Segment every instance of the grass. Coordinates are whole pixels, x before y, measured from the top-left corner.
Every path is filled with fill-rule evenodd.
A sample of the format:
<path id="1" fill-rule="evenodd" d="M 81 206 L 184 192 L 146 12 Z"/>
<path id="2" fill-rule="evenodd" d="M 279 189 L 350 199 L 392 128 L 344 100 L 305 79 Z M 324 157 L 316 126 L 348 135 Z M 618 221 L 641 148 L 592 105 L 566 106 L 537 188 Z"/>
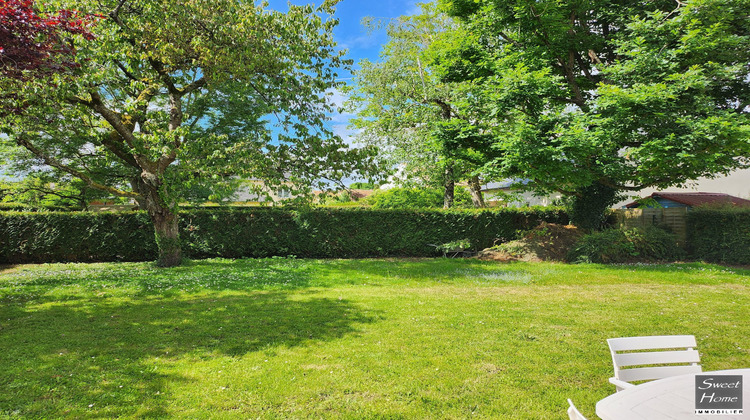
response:
<path id="1" fill-rule="evenodd" d="M 264 260 L 197 260 L 175 269 L 158 269 L 149 264 L 67 264 L 5 267 L 0 278 L 0 418 L 99 418 L 122 417 L 251 418 L 451 418 L 565 419 L 566 398 L 572 398 L 586 416 L 593 419 L 595 402 L 615 391 L 607 381 L 612 365 L 604 339 L 616 336 L 671 334 L 696 334 L 705 371 L 750 366 L 750 271 L 703 264 L 613 266 L 518 263 L 502 264 L 469 260 Z"/>

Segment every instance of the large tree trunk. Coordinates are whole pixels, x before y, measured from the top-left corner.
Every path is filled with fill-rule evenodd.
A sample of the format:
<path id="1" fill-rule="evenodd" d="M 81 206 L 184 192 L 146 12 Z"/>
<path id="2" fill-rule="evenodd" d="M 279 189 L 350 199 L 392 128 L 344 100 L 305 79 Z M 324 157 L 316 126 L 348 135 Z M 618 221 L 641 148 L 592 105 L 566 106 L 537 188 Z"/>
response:
<path id="1" fill-rule="evenodd" d="M 446 167 L 444 175 L 444 208 L 450 208 L 454 205 L 455 191 L 455 182 L 453 174 L 453 164 L 449 163 Z"/>
<path id="2" fill-rule="evenodd" d="M 179 231 L 178 216 L 167 209 L 162 209 L 152 214 L 149 210 L 154 225 L 156 240 L 159 250 L 159 256 L 156 264 L 161 267 L 171 267 L 180 265 L 182 260 L 181 246 L 179 236 Z"/>
<path id="3" fill-rule="evenodd" d="M 479 208 L 485 208 L 486 206 L 481 189 L 481 184 L 478 176 L 473 176 L 469 181 L 469 189 L 474 207 Z"/>
<path id="4" fill-rule="evenodd" d="M 161 267 L 171 267 L 180 265 L 182 260 L 181 246 L 179 236 L 179 224 L 178 216 L 172 209 L 176 207 L 165 202 L 159 190 L 161 183 L 155 176 L 146 174 L 139 178 L 134 179 L 131 184 L 142 198 L 138 200 L 140 206 L 146 209 L 155 228 L 155 236 L 159 254 L 156 264 Z"/>

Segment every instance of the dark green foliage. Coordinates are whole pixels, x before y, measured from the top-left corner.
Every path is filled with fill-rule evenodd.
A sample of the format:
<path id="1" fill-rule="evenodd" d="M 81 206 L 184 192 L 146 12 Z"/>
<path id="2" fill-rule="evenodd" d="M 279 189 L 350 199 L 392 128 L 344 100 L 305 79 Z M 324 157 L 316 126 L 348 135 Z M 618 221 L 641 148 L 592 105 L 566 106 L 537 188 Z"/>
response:
<path id="1" fill-rule="evenodd" d="M 124 212 L 120 213 L 106 212 L 97 213 L 87 212 L 43 212 L 33 213 L 5 212 L 0 214 L 0 235 L 3 239 L 0 243 L 0 263 L 35 263 L 63 261 L 67 262 L 90 261 L 141 261 L 154 260 L 156 255 L 156 247 L 153 230 L 149 217 L 145 212 Z"/>
<path id="2" fill-rule="evenodd" d="M 578 189 L 579 196 L 574 196 L 570 205 L 569 213 L 572 224 L 582 229 L 599 230 L 605 227 L 608 215 L 608 209 L 619 200 L 619 195 L 616 189 L 597 183 Z"/>
<path id="3" fill-rule="evenodd" d="M 467 238 L 477 250 L 515 238 L 517 230 L 530 228 L 541 221 L 565 223 L 568 217 L 561 209 L 467 210 L 378 210 L 358 208 L 344 209 L 298 209 L 256 208 L 242 208 L 189 210 L 181 212 L 181 237 L 184 254 L 192 258 L 223 257 L 229 258 L 283 256 L 343 258 L 389 256 L 435 256 L 438 252 L 427 244 L 439 244 Z M 0 215 L 0 263 L 18 263 L 68 261 L 145 261 L 156 259 L 157 250 L 149 217 L 143 212 L 101 213 L 29 213 L 7 212 Z"/>
<path id="4" fill-rule="evenodd" d="M 688 248 L 694 258 L 711 262 L 737 264 L 750 264 L 750 208 L 735 208 L 731 207 L 711 208 L 695 208 L 688 213 L 687 232 Z"/>
<path id="5" fill-rule="evenodd" d="M 662 229 L 654 227 L 650 227 L 644 230 L 638 229 L 609 229 L 584 236 L 570 251 L 567 259 L 572 262 L 613 263 L 654 262 L 674 261 L 685 257 L 685 252 L 676 245 L 676 239 L 674 235 Z"/>

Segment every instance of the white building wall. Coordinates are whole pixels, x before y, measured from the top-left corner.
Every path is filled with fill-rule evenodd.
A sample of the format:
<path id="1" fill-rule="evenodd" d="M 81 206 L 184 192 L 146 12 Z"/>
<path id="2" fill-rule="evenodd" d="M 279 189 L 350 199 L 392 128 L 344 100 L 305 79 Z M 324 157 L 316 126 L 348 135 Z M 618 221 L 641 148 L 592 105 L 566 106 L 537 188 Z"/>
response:
<path id="1" fill-rule="evenodd" d="M 664 189 L 651 188 L 647 188 L 635 193 L 629 194 L 629 198 L 620 202 L 613 206 L 615 208 L 620 208 L 638 198 L 646 197 L 657 191 L 666 192 L 700 192 L 723 193 L 746 199 L 750 199 L 750 169 L 736 170 L 727 176 L 723 176 L 711 179 L 707 178 L 700 178 L 687 184 L 685 188 L 672 187 Z"/>

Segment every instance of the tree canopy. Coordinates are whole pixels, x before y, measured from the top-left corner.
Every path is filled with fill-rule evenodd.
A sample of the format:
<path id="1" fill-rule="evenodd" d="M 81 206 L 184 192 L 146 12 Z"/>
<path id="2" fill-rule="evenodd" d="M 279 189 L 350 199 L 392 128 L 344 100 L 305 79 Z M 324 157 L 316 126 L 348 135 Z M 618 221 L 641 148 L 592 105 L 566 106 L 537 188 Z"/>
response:
<path id="1" fill-rule="evenodd" d="M 635 2 L 614 0 L 560 1 L 544 0 L 477 1 L 473 0 L 440 0 L 445 11 L 465 23 L 478 40 L 460 55 L 466 59 L 449 64 L 446 76 L 474 84 L 470 96 L 474 106 L 481 107 L 494 137 L 491 147 L 501 153 L 484 168 L 501 176 L 530 179 L 534 188 L 541 191 L 560 191 L 576 197 L 573 218 L 581 226 L 598 227 L 604 209 L 615 203 L 617 193 L 651 187 L 667 188 L 700 177 L 709 177 L 747 166 L 750 155 L 750 3 L 746 0 L 708 0 Z"/>
<path id="2" fill-rule="evenodd" d="M 49 3 L 53 10 L 74 10 L 105 17 L 91 29 L 96 39 L 87 43 L 73 36 L 77 52 L 75 78 L 52 75 L 46 79 L 0 80 L 0 92 L 15 91 L 17 95 L 2 98 L 2 106 L 23 110 L 0 122 L 1 140 L 7 147 L 18 145 L 26 151 L 14 164 L 21 169 L 48 168 L 83 179 L 89 186 L 117 196 L 135 199 L 154 221 L 161 265 L 177 265 L 181 258 L 176 210 L 181 191 L 192 185 L 239 176 L 264 180 L 268 186 L 285 184 L 302 193 L 324 179 L 340 179 L 364 168 L 370 154 L 366 149 L 351 150 L 328 126 L 328 117 L 336 110 L 329 97 L 332 90 L 340 87 L 336 72 L 350 64 L 337 49 L 332 37 L 334 1 L 326 1 L 320 6 L 290 6 L 287 13 L 268 10 L 251 2 L 230 0 L 104 0 L 96 2 L 81 0 L 60 0 Z"/>
<path id="3" fill-rule="evenodd" d="M 479 188 L 478 169 L 485 159 L 469 141 L 457 142 L 455 138 L 478 139 L 477 119 L 463 106 L 465 91 L 462 83 L 441 78 L 437 57 L 448 54 L 457 47 L 453 44 L 466 42 L 471 36 L 448 16 L 438 10 L 435 4 L 422 4 L 421 13 L 382 22 L 370 22 L 371 27 L 385 26 L 389 41 L 383 46 L 378 62 L 363 60 L 357 73 L 351 102 L 359 115 L 352 122 L 354 127 L 361 130 L 360 141 L 378 146 L 392 165 L 403 165 L 403 172 L 424 185 L 444 187 L 444 207 L 453 206 L 455 181 L 472 180 L 475 204 L 483 205 Z"/>

